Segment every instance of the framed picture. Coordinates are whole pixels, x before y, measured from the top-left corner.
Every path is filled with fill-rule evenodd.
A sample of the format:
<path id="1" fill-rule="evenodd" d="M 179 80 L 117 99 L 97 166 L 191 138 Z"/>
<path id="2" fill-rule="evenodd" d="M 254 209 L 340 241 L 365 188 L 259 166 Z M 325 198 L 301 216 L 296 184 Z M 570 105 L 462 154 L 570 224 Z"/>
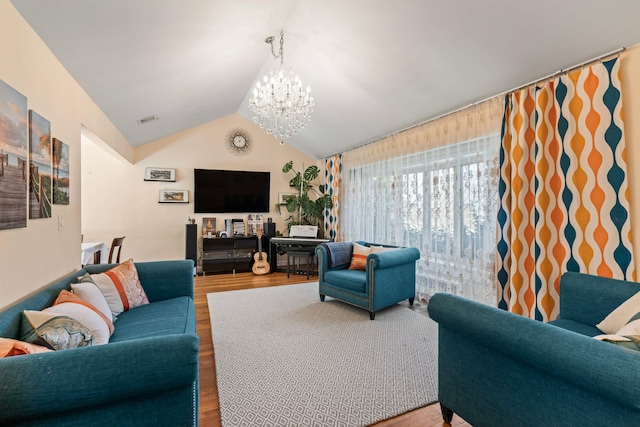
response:
<path id="1" fill-rule="evenodd" d="M 203 218 L 202 227 L 202 235 L 207 237 L 215 235 L 216 229 L 216 218 L 212 217 L 205 217 Z"/>
<path id="2" fill-rule="evenodd" d="M 175 182 L 176 180 L 176 170 L 169 168 L 161 168 L 147 167 L 145 173 L 145 181 L 152 181 Z"/>
<path id="3" fill-rule="evenodd" d="M 28 167 L 28 127 L 27 98 L 0 79 L 0 230 L 27 227 L 27 205 L 28 178 L 29 174 Z"/>
<path id="4" fill-rule="evenodd" d="M 56 138 L 52 138 L 52 145 L 53 183 L 53 203 L 61 205 L 69 205 L 70 189 L 70 161 L 69 146 L 65 143 Z"/>
<path id="5" fill-rule="evenodd" d="M 189 195 L 188 190 L 160 190 L 159 195 L 159 203 L 189 203 Z"/>
<path id="6" fill-rule="evenodd" d="M 37 203 L 30 205 L 29 214 L 29 219 L 46 218 L 51 218 L 51 205 L 53 201 L 52 190 L 52 160 L 51 125 L 49 121 L 33 110 L 29 110 L 29 160 L 30 164 L 29 169 L 29 189 L 34 198 Z"/>
<path id="7" fill-rule="evenodd" d="M 293 197 L 297 196 L 297 193 L 279 193 L 279 204 L 284 205 L 285 205 L 290 198 Z"/>

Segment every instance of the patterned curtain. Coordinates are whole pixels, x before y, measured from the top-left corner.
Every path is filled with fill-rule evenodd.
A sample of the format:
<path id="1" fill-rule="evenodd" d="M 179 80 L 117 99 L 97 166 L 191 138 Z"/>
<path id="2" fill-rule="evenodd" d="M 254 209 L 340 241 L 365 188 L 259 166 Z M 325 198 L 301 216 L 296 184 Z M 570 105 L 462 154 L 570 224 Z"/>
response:
<path id="1" fill-rule="evenodd" d="M 556 319 L 559 309 L 559 280 L 564 271 L 574 271 L 606 277 L 635 280 L 636 275 L 632 255 L 629 214 L 629 197 L 626 176 L 626 154 L 622 113 L 619 62 L 618 58 L 564 74 L 548 82 L 541 87 L 531 87 L 506 95 L 500 158 L 500 205 L 498 217 L 497 275 L 502 290 L 499 306 L 521 315 L 545 321 Z"/>
<path id="2" fill-rule="evenodd" d="M 325 159 L 325 190 L 331 197 L 333 205 L 331 209 L 325 209 L 324 216 L 324 236 L 339 242 L 339 226 L 340 204 L 340 189 L 342 166 L 342 155 L 339 154 L 332 157 Z"/>

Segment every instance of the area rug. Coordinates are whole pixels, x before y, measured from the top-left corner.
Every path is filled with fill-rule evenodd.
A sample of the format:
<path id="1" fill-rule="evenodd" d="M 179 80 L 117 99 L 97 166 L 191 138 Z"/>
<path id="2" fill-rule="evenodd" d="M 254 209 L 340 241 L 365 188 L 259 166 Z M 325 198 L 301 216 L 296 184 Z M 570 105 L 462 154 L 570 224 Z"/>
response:
<path id="1" fill-rule="evenodd" d="M 300 284 L 208 294 L 222 427 L 250 426 L 365 426 L 426 405 L 437 400 L 437 325 L 426 316 L 399 305 L 377 312 L 375 320 L 371 321 L 368 312 L 327 297 L 325 303 L 319 300 L 317 283 Z"/>

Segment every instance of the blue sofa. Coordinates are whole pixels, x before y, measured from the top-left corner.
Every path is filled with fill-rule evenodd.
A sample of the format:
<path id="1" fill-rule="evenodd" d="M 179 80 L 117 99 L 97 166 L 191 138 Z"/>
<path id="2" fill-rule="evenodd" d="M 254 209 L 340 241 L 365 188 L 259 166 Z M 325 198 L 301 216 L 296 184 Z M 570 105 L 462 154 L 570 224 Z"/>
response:
<path id="1" fill-rule="evenodd" d="M 188 260 L 135 263 L 139 278 L 150 303 L 120 314 L 115 324 L 115 330 L 108 344 L 4 358 L 0 360 L 0 426 L 196 426 L 198 418 L 198 362 L 199 340 L 197 335 L 194 302 L 193 262 Z M 69 289 L 69 285 L 86 272 L 98 273 L 112 267 L 108 265 L 92 265 L 74 272 L 0 312 L 0 337 L 19 339 L 22 310 L 39 310 L 51 305 L 61 289 Z"/>
<path id="2" fill-rule="evenodd" d="M 530 426 L 640 426 L 640 353 L 591 338 L 602 333 L 595 326 L 620 304 L 640 290 L 640 284 L 575 273 L 565 273 L 560 280 L 560 311 L 558 319 L 546 324 L 452 295 L 436 294 L 430 300 L 428 306 L 429 316 L 439 323 L 439 398 L 445 422 L 455 413 L 476 427 L 501 425 L 525 427 Z"/>
<path id="3" fill-rule="evenodd" d="M 348 269 L 351 260 L 352 248 L 352 242 L 331 242 L 318 245 L 315 250 L 318 260 L 319 294 L 322 301 L 328 296 L 367 310 L 370 315 L 370 319 L 374 320 L 376 312 L 406 299 L 413 305 L 415 294 L 415 265 L 421 254 L 417 249 L 357 241 L 356 243 L 366 246 L 382 246 L 388 248 L 397 248 L 397 250 L 369 254 L 366 261 L 366 271 Z"/>

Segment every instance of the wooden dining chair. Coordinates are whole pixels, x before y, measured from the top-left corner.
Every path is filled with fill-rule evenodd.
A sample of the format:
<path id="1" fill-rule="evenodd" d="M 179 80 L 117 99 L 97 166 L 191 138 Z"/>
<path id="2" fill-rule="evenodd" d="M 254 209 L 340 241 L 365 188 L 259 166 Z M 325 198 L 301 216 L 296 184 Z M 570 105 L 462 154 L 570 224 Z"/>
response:
<path id="1" fill-rule="evenodd" d="M 108 259 L 108 263 L 111 264 L 112 262 L 112 258 L 117 247 L 117 254 L 116 258 L 115 263 L 120 263 L 120 257 L 122 245 L 124 240 L 126 236 L 115 238 L 114 238 L 111 246 Z"/>

